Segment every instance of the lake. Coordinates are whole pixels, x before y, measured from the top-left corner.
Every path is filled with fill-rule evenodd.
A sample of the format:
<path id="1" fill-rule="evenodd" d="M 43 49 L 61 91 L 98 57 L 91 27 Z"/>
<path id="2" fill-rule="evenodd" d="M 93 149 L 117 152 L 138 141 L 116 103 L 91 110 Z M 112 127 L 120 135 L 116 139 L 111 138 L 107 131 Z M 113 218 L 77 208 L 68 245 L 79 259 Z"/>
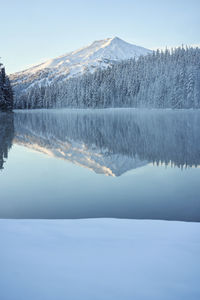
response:
<path id="1" fill-rule="evenodd" d="M 62 110 L 44 110 L 16 111 L 12 114 L 0 113 L 0 218 L 46 218 L 50 219 L 77 218 L 98 218 L 102 217 L 117 218 L 175 220 L 200 222 L 200 110 L 152 110 L 122 109 L 78 110 L 64 109 Z"/>

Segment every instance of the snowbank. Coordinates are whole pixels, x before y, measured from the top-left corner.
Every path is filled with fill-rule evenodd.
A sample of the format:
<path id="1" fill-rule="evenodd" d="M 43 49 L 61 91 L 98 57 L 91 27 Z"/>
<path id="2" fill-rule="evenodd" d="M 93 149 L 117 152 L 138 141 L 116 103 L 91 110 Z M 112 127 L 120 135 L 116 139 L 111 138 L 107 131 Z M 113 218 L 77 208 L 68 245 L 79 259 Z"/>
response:
<path id="1" fill-rule="evenodd" d="M 0 220 L 0 235 L 1 239 L 0 252 L 0 300 L 62 300 L 66 299 L 73 300 L 108 300 L 124 300 L 163 299 L 186 300 L 200 299 L 200 287 L 199 283 L 200 273 L 200 223 L 194 223 L 134 220 L 96 219 L 88 220 Z"/>

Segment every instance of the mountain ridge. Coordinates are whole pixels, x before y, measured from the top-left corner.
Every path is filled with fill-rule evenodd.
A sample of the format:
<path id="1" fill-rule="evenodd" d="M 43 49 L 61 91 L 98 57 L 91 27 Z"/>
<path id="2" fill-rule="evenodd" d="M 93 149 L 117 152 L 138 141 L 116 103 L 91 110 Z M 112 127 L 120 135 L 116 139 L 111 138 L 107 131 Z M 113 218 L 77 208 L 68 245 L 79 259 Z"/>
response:
<path id="1" fill-rule="evenodd" d="M 128 43 L 128 42 L 124 41 L 118 37 L 114 37 L 112 38 L 108 38 L 101 40 L 97 40 L 86 46 L 79 48 L 76 50 L 68 52 L 55 58 L 49 59 L 44 62 L 36 64 L 21 71 L 15 72 L 10 75 L 22 73 L 26 73 L 26 72 L 42 66 L 45 68 L 49 68 L 49 67 L 53 68 L 58 66 L 52 65 L 56 63 L 54 62 L 63 58 L 76 55 L 76 54 L 88 49 L 93 49 L 97 51 L 104 49 L 104 50 L 109 46 L 115 47 L 115 48 L 126 45 L 127 47 L 128 48 L 135 47 L 134 52 L 134 54 L 132 50 L 132 55 L 134 55 L 134 57 L 136 57 L 142 54 L 151 53 L 151 50 L 143 47 Z M 124 57 L 118 55 L 118 57 L 110 57 L 111 60 L 119 60 L 128 58 L 132 57 L 128 52 L 126 56 L 125 53 L 121 53 Z M 104 58 L 108 58 L 106 53 L 106 57 Z M 88 54 L 87 57 L 89 56 Z"/>
<path id="2" fill-rule="evenodd" d="M 117 37 L 112 38 L 107 38 L 102 40 L 98 40 L 87 46 L 78 49 L 36 65 L 22 71 L 17 72 L 10 75 L 11 82 L 16 93 L 24 92 L 31 87 L 36 84 L 47 86 L 58 80 L 62 81 L 70 78 L 79 76 L 87 72 L 94 72 L 98 68 L 106 68 L 116 61 L 132 58 L 137 58 L 141 55 L 145 55 L 152 52 L 151 50 L 125 42 Z"/>

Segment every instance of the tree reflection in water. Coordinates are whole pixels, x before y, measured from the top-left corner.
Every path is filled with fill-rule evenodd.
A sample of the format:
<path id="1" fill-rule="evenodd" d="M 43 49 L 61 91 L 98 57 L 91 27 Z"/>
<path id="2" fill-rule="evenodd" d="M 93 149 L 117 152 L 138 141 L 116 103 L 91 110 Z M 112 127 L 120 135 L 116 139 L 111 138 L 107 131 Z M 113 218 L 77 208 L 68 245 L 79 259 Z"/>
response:
<path id="1" fill-rule="evenodd" d="M 12 143 L 14 136 L 14 122 L 13 113 L 0 113 L 0 169 L 1 171 L 4 167 L 5 157 L 7 160 L 8 156 L 8 152 L 11 147 L 12 147 Z"/>

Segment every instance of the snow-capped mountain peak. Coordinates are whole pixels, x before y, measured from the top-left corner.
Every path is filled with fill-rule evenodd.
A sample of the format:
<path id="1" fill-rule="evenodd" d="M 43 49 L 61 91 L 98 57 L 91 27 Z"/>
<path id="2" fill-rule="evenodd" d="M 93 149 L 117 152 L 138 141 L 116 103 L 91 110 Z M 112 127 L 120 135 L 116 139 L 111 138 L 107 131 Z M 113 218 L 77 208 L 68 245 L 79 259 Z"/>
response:
<path id="1" fill-rule="evenodd" d="M 36 84 L 43 85 L 48 85 L 52 83 L 56 80 L 65 80 L 71 77 L 82 75 L 86 72 L 94 72 L 98 68 L 105 68 L 115 61 L 118 61 L 135 57 L 136 58 L 142 55 L 146 55 L 152 51 L 126 42 L 117 37 L 112 38 L 108 38 L 101 40 L 95 41 L 90 45 L 71 52 L 37 65 L 25 70 L 11 75 L 10 78 L 15 89 L 19 92 L 23 92 L 31 87 Z"/>

